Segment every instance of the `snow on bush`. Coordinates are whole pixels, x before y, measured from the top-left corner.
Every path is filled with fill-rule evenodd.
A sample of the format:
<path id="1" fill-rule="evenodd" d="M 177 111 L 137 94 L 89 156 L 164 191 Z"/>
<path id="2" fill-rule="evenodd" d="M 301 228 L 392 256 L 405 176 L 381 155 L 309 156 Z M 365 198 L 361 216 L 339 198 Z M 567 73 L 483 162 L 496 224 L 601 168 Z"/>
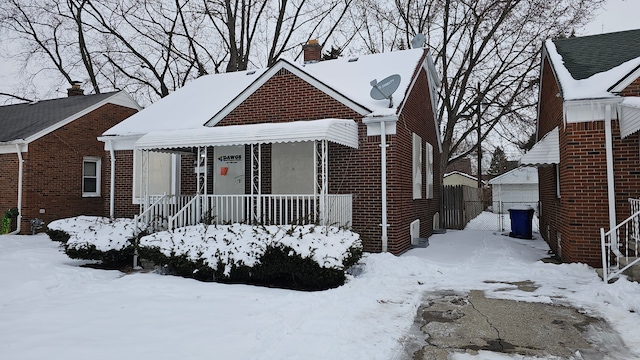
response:
<path id="1" fill-rule="evenodd" d="M 119 251 L 133 244 L 129 241 L 135 237 L 135 224 L 133 220 L 124 218 L 112 219 L 102 217 L 88 216 L 81 216 L 77 217 L 62 219 L 53 221 L 47 225 L 49 230 L 65 231 L 70 236 L 65 245 L 65 249 L 85 249 L 92 245 L 99 251 L 106 252 L 110 250 L 114 250 Z"/>
<path id="2" fill-rule="evenodd" d="M 193 262 L 200 260 L 213 269 L 217 269 L 218 262 L 226 264 L 224 274 L 228 276 L 233 266 L 244 266 L 253 267 L 269 246 L 288 246 L 294 251 L 290 255 L 298 255 L 303 258 L 311 258 L 321 267 L 342 270 L 346 259 L 350 257 L 354 249 L 361 250 L 362 245 L 358 234 L 340 228 L 311 225 L 267 226 L 255 226 L 239 224 L 225 225 L 224 226 L 200 224 L 177 229 L 173 232 L 159 232 L 140 238 L 140 246 L 157 249 L 166 256 L 184 256 Z"/>

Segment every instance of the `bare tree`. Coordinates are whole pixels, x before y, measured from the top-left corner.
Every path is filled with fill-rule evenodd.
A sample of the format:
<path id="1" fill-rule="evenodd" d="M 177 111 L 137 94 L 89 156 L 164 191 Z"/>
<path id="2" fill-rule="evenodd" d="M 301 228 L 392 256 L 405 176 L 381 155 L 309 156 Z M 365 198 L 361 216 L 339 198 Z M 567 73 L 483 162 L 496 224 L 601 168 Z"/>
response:
<path id="1" fill-rule="evenodd" d="M 45 72 L 58 80 L 58 84 L 79 80 L 90 84 L 94 93 L 117 89 L 125 89 L 144 104 L 167 95 L 193 78 L 213 72 L 245 70 L 250 66 L 269 66 L 282 56 L 297 57 L 300 53 L 300 45 L 312 37 L 319 39 L 323 45 L 329 39 L 342 37 L 343 42 L 336 44 L 343 49 L 354 34 L 340 27 L 353 0 L 333 0 L 322 2 L 303 0 L 103 0 L 8 0 L 0 5 L 0 30 L 8 41 L 19 43 L 21 62 L 26 73 L 32 74 Z"/>
<path id="2" fill-rule="evenodd" d="M 278 1 L 264 0 L 203 0 L 206 15 L 217 32 L 229 54 L 226 71 L 246 70 L 252 61 L 260 65 L 270 66 L 286 53 L 293 52 L 297 54 L 300 44 L 305 42 L 312 37 L 320 38 L 322 45 L 334 34 L 342 23 L 353 0 L 335 0 L 319 2 L 303 0 L 282 0 Z"/>
<path id="3" fill-rule="evenodd" d="M 397 48 L 401 43 L 409 43 L 415 34 L 422 33 L 427 37 L 427 45 L 433 49 L 436 65 L 441 73 L 442 83 L 439 95 L 438 120 L 441 128 L 443 147 L 441 169 L 443 173 L 448 163 L 477 152 L 479 144 L 493 134 L 498 134 L 516 143 L 525 142 L 534 129 L 535 109 L 540 61 L 540 49 L 545 39 L 568 35 L 588 21 L 596 8 L 602 5 L 602 0 L 397 0 L 393 3 L 373 0 L 364 0 L 369 2 L 367 9 L 376 11 L 373 16 L 365 14 L 377 22 L 375 28 L 364 29 L 365 33 L 390 33 L 388 26 L 395 25 L 397 32 L 380 39 L 367 36 L 361 36 L 370 51 L 375 51 L 383 46 Z"/>

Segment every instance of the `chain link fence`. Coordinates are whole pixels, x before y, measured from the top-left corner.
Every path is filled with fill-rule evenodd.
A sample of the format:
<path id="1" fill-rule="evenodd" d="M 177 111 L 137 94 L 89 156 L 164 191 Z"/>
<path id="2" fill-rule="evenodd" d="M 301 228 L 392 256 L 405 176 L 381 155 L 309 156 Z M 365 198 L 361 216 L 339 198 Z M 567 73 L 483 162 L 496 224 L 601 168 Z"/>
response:
<path id="1" fill-rule="evenodd" d="M 522 209 L 525 207 L 531 207 L 534 211 L 532 222 L 532 232 L 539 232 L 539 223 L 537 207 L 530 202 L 494 202 L 492 206 L 487 207 L 484 211 L 472 219 L 466 224 L 465 229 L 505 232 L 511 232 L 511 220 L 509 212 L 509 209 Z M 469 204 L 469 206 L 477 206 L 477 204 Z"/>

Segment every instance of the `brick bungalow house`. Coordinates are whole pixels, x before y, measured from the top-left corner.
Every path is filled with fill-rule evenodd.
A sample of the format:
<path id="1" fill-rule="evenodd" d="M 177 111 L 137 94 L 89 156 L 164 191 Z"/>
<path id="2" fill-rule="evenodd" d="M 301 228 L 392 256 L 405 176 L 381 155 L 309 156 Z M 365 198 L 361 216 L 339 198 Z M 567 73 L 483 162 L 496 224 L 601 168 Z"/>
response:
<path id="1" fill-rule="evenodd" d="M 104 174 L 105 160 L 104 145 L 96 138 L 106 130 L 138 111 L 140 107 L 127 93 L 119 92 L 91 95 L 84 95 L 78 84 L 74 83 L 68 91 L 68 97 L 0 107 L 0 186 L 0 209 L 2 213 L 10 208 L 17 208 L 20 214 L 12 226 L 13 233 L 30 233 L 30 220 L 37 218 L 47 223 L 56 219 L 81 215 L 103 215 L 105 211 L 104 186 L 100 175 Z"/>
<path id="2" fill-rule="evenodd" d="M 413 239 L 430 237 L 440 204 L 439 158 L 441 145 L 434 113 L 439 80 L 428 50 L 417 49 L 324 61 L 320 61 L 321 48 L 316 41 L 304 45 L 304 65 L 281 59 L 269 68 L 203 76 L 107 131 L 100 138 L 117 165 L 107 170 L 106 182 L 113 181 L 114 194 L 110 215 L 118 217 L 137 216 L 154 227 L 170 229 L 203 221 L 219 223 L 242 221 L 270 224 L 309 223 L 348 225 L 361 235 L 366 251 L 401 253 L 410 249 Z"/>
<path id="3" fill-rule="evenodd" d="M 602 267 L 602 261 L 609 256 L 601 250 L 601 228 L 608 232 L 633 214 L 632 206 L 640 196 L 640 153 L 639 140 L 640 120 L 640 29 L 621 32 L 546 41 L 542 51 L 542 57 L 537 127 L 537 143 L 522 159 L 522 164 L 539 165 L 540 232 L 555 253 L 568 262 L 583 262 L 595 267 Z M 620 241 L 620 251 L 625 244 Z"/>

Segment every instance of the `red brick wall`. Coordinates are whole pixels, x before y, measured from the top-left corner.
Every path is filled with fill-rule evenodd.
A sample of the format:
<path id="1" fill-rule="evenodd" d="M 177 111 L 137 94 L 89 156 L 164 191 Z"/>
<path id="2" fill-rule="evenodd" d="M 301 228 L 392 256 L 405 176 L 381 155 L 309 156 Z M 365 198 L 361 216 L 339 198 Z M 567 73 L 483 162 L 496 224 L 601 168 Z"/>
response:
<path id="1" fill-rule="evenodd" d="M 560 231 L 559 224 L 563 221 L 560 217 L 560 199 L 557 198 L 556 177 L 556 169 L 552 166 L 544 166 L 538 168 L 539 185 L 539 199 L 541 203 L 541 212 L 539 226 L 541 234 L 554 252 L 558 254 L 556 233 Z M 560 90 L 548 60 L 545 58 L 543 63 L 541 88 L 539 102 L 538 127 L 538 140 L 555 127 L 559 127 L 561 133 L 560 137 L 564 139 L 563 126 L 563 103 L 562 98 L 558 96 Z M 567 241 L 567 237 L 563 237 L 564 240 Z"/>
<path id="2" fill-rule="evenodd" d="M 29 220 L 33 218 L 41 218 L 47 223 L 53 220 L 80 215 L 104 215 L 104 196 L 108 193 L 104 185 L 108 160 L 104 155 L 104 144 L 95 138 L 136 111 L 136 110 L 112 104 L 107 104 L 92 112 L 83 116 L 29 144 L 28 153 L 24 154 L 24 161 L 22 228 L 22 233 L 27 233 L 31 230 Z M 101 180 L 101 197 L 82 197 L 82 173 L 83 159 L 86 156 L 102 158 Z"/>
<path id="3" fill-rule="evenodd" d="M 640 96 L 640 78 L 638 78 L 628 86 L 621 92 L 621 95 L 626 96 Z"/>
<path id="4" fill-rule="evenodd" d="M 390 146 L 388 150 L 388 160 L 389 166 L 387 167 L 389 223 L 394 225 L 389 228 L 389 251 L 397 254 L 410 249 L 410 223 L 419 218 L 421 227 L 420 233 L 422 237 L 429 237 L 433 231 L 433 216 L 440 208 L 441 177 L 439 164 L 440 156 L 429 92 L 426 72 L 422 69 L 418 75 L 418 79 L 406 101 L 396 127 L 396 136 L 391 137 Z M 421 173 L 423 179 L 422 198 L 413 200 L 412 154 L 413 132 L 421 137 L 423 142 L 422 147 L 423 164 Z M 426 199 L 426 185 L 425 176 L 427 169 L 426 164 L 427 160 L 425 155 L 426 141 L 432 145 L 434 152 L 433 161 L 434 195 L 432 199 Z"/>

